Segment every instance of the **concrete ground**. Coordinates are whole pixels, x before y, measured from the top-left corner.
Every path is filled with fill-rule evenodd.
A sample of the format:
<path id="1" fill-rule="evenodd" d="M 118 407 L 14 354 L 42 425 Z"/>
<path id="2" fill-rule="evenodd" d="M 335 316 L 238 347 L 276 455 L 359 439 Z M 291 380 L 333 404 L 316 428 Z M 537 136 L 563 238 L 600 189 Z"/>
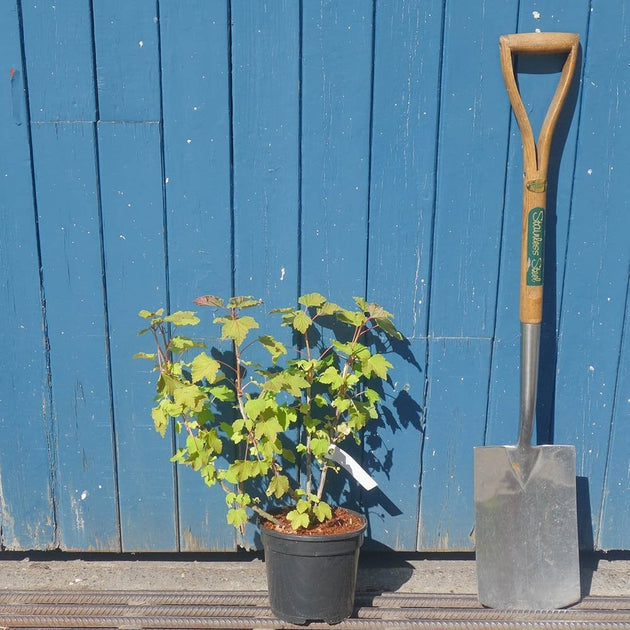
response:
<path id="1" fill-rule="evenodd" d="M 0 556 L 0 590 L 16 589 L 37 590 L 183 590 L 206 591 L 266 591 L 265 567 L 262 555 L 253 553 L 225 554 L 201 554 L 177 556 L 130 554 L 121 556 L 101 555 L 79 555 L 41 552 L 30 554 L 2 552 Z M 474 557 L 470 554 L 430 554 L 362 553 L 357 586 L 357 591 L 411 593 L 476 594 L 476 579 Z M 606 596 L 630 596 L 630 553 L 611 553 L 607 554 L 589 554 L 582 557 L 581 575 L 583 595 Z"/>

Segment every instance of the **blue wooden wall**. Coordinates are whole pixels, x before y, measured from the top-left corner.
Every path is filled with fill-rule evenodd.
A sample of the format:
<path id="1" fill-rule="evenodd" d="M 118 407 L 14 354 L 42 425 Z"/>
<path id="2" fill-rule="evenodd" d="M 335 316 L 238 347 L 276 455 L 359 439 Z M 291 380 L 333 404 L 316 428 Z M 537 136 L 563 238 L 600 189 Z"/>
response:
<path id="1" fill-rule="evenodd" d="M 130 359 L 139 348 L 137 311 L 153 307 L 190 308 L 191 299 L 203 293 L 257 295 L 273 306 L 291 303 L 299 293 L 317 290 L 340 302 L 362 294 L 387 305 L 410 340 L 410 355 L 395 356 L 395 391 L 378 433 L 367 433 L 364 462 L 381 486 L 360 498 L 348 484 L 340 484 L 351 500 L 361 498 L 369 519 L 369 545 L 404 550 L 464 550 L 473 548 L 472 448 L 514 441 L 518 414 L 518 259 L 521 201 L 521 144 L 500 73 L 497 37 L 503 33 L 550 30 L 579 32 L 582 46 L 575 85 L 555 136 L 550 181 L 545 310 L 537 440 L 577 445 L 582 546 L 630 550 L 630 327 L 628 285 L 630 258 L 630 17 L 622 1 L 501 0 L 493 3 L 431 0 L 0 0 L 0 544 L 2 548 L 122 551 L 231 550 L 237 545 L 232 528 L 224 523 L 223 496 L 205 488 L 194 472 L 174 469 L 168 460 L 174 442 L 155 435 L 149 413 L 152 390 L 146 364 Z M 558 77 L 557 59 L 520 63 L 519 81 L 531 120 L 539 125 Z"/>

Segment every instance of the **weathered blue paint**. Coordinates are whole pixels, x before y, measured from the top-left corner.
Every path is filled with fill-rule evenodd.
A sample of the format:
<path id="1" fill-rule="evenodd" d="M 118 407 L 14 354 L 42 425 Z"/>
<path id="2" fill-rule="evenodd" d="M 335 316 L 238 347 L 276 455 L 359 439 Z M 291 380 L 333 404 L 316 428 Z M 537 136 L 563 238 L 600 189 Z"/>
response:
<path id="1" fill-rule="evenodd" d="M 107 308 L 116 448 L 121 535 L 123 548 L 149 550 L 156 547 L 168 550 L 178 550 L 173 466 L 169 461 L 172 445 L 170 439 L 160 440 L 152 439 L 153 424 L 150 413 L 154 384 L 144 362 L 130 361 L 130 357 L 144 344 L 147 352 L 151 349 L 151 340 L 137 337 L 142 321 L 136 314 L 143 308 L 156 309 L 166 303 L 166 272 L 164 263 L 163 196 L 163 179 L 160 155 L 160 129 L 158 124 L 126 123 L 100 123 L 98 129 L 99 167 L 107 297 Z M 160 523 L 159 527 L 146 529 L 146 522 Z M 128 324 L 135 320 L 138 325 L 134 328 Z"/>
<path id="2" fill-rule="evenodd" d="M 366 439 L 369 455 L 364 462 L 379 484 L 379 490 L 363 493 L 362 501 L 368 508 L 371 538 L 396 549 L 413 549 L 416 543 L 423 443 L 427 342 L 428 304 L 435 184 L 436 136 L 439 106 L 438 92 L 441 57 L 434 52 L 441 48 L 443 11 L 441 2 L 411 3 L 403 1 L 377 5 L 375 17 L 375 45 L 369 217 L 368 297 L 395 311 L 397 324 L 411 340 L 403 355 L 389 351 L 387 357 L 394 364 L 393 381 L 384 419 L 377 431 L 369 430 Z"/>
<path id="3" fill-rule="evenodd" d="M 177 0 L 160 1 L 160 37 L 163 51 L 169 51 L 162 55 L 162 101 L 163 105 L 166 218 L 168 233 L 168 270 L 170 303 L 174 309 L 192 309 L 192 298 L 211 293 L 223 296 L 230 295 L 233 287 L 231 139 L 230 21 L 227 3 L 199 3 L 193 11 Z M 196 472 L 179 468 L 177 475 L 180 550 L 187 551 L 208 549 L 231 550 L 236 549 L 234 529 L 225 522 L 224 512 L 214 507 L 225 500 L 220 488 L 208 489 Z M 200 328 L 197 332 L 205 336 L 215 335 L 211 327 Z"/>
<path id="4" fill-rule="evenodd" d="M 94 121 L 96 116 L 96 93 L 94 71 L 91 4 L 90 0 L 79 0 L 71 3 L 41 2 L 24 2 L 16 0 L 16 6 L 21 6 L 26 65 L 29 80 L 28 91 L 31 120 L 35 122 L 68 121 Z"/>
<path id="5" fill-rule="evenodd" d="M 0 543 L 10 548 L 52 548 L 55 544 L 54 468 L 55 454 L 52 448 L 50 394 L 47 377 L 46 341 L 43 326 L 43 305 L 39 274 L 38 237 L 34 212 L 27 101 L 25 97 L 25 75 L 22 63 L 21 42 L 17 6 L 4 2 L 0 7 L 0 58 L 5 62 L 5 80 L 0 82 L 0 153 L 0 301 L 0 356 L 6 357 L 7 363 L 0 373 L 0 443 L 2 447 L 0 461 Z M 28 479 L 30 488 L 26 489 L 23 481 Z"/>
<path id="6" fill-rule="evenodd" d="M 428 351 L 430 359 L 423 454 L 420 509 L 418 535 L 418 549 L 464 549 L 472 547 L 471 533 L 474 525 L 474 513 L 472 500 L 473 466 L 471 444 L 481 444 L 483 439 L 483 424 L 479 419 L 484 418 L 486 400 L 482 393 L 487 387 L 489 374 L 490 340 L 470 338 L 466 340 L 430 339 Z"/>
<path id="7" fill-rule="evenodd" d="M 94 2 L 94 31 L 99 117 L 100 121 L 160 121 L 161 116 L 160 91 L 160 71 L 158 13 L 156 0 L 137 0 L 132 3 L 118 1 Z"/>
<path id="8" fill-rule="evenodd" d="M 428 304 L 430 341 L 428 346 L 426 420 L 423 451 L 418 540 L 419 548 L 470 548 L 472 543 L 469 536 L 474 522 L 471 498 L 472 450 L 461 445 L 483 443 L 488 391 L 490 351 L 496 312 L 496 290 L 502 219 L 502 201 L 509 109 L 503 100 L 504 89 L 497 50 L 498 37 L 515 19 L 515 5 L 504 3 L 487 12 L 481 4 L 471 5 L 465 12 L 452 5 L 446 6 L 440 98 L 440 123 L 438 137 L 437 182 L 430 291 Z"/>
<path id="9" fill-rule="evenodd" d="M 302 190 L 301 281 L 300 286 L 303 293 L 317 290 L 337 300 L 365 294 L 366 276 L 367 203 L 369 196 L 369 144 L 370 132 L 373 7 L 370 1 L 328 2 L 322 0 L 303 3 L 302 50 L 302 141 L 301 184 Z"/>
<path id="10" fill-rule="evenodd" d="M 518 287 L 522 170 L 521 141 L 501 78 L 497 39 L 501 33 L 549 30 L 579 32 L 582 44 L 577 80 L 555 134 L 550 175 L 545 310 L 536 440 L 577 446 L 583 545 L 629 549 L 628 452 L 624 438 L 630 417 L 629 212 L 627 187 L 629 58 L 622 0 L 601 4 L 580 0 L 562 8 L 552 0 L 456 3 L 431 0 L 275 2 L 151 0 L 71 3 L 14 1 L 0 6 L 0 355 L 11 368 L 0 374 L 0 545 L 8 549 L 147 550 L 163 551 L 234 550 L 239 541 L 224 519 L 222 491 L 207 488 L 193 471 L 173 468 L 168 458 L 177 436 L 161 439 L 152 430 L 150 373 L 130 356 L 144 343 L 137 335 L 139 308 L 191 308 L 192 299 L 204 293 L 258 295 L 271 307 L 292 303 L 300 292 L 320 291 L 345 304 L 358 294 L 387 305 L 410 344 L 386 351 L 395 368 L 379 432 L 366 431 L 363 448 L 352 451 L 380 483 L 377 492 L 360 492 L 342 473 L 331 493 L 363 505 L 369 519 L 369 546 L 406 550 L 473 549 L 472 447 L 513 442 L 518 418 L 519 360 Z M 519 84 L 534 128 L 539 127 L 557 81 L 558 59 L 518 59 Z"/>
<path id="11" fill-rule="evenodd" d="M 117 504 L 117 487 L 114 461 L 107 330 L 106 325 L 97 177 L 95 154 L 95 129 L 93 123 L 63 123 L 37 123 L 32 129 L 36 192 L 49 344 L 56 465 L 55 503 L 57 508 L 58 542 L 64 549 L 120 550 Z"/>
<path id="12" fill-rule="evenodd" d="M 589 47 L 584 56 L 585 63 L 577 157 L 573 173 L 574 185 L 559 338 L 556 392 L 556 437 L 560 442 L 577 444 L 578 474 L 587 479 L 591 501 L 590 506 L 595 544 L 621 548 L 627 540 L 621 516 L 628 508 L 628 451 L 621 436 L 630 408 L 630 391 L 618 372 L 626 370 L 627 354 L 621 354 L 624 327 L 628 320 L 627 295 L 630 249 L 628 238 L 629 213 L 627 179 L 624 174 L 627 163 L 626 143 L 622 138 L 623 130 L 627 129 L 630 112 L 624 97 L 628 90 L 624 68 L 629 55 L 623 43 L 628 24 L 620 2 L 614 2 L 591 12 L 588 37 Z M 602 530 L 602 513 L 616 516 L 613 530 L 610 523 Z M 607 492 L 616 486 L 615 492 L 610 499 Z M 616 435 L 617 444 L 609 440 Z"/>
<path id="13" fill-rule="evenodd" d="M 247 0 L 232 1 L 231 14 L 234 192 L 234 283 L 236 295 L 252 295 L 264 300 L 264 309 L 257 318 L 263 324 L 279 321 L 277 315 L 264 316 L 264 311 L 293 304 L 298 296 L 299 265 L 300 173 L 300 99 L 300 4 L 288 0 L 270 5 L 260 3 L 254 6 Z M 254 346 L 248 353 L 249 360 L 264 362 L 268 359 L 268 351 Z M 255 545 L 258 534 L 251 528 L 242 544 L 247 547 Z M 290 348 L 292 343 L 289 329 L 278 331 L 278 337 Z"/>

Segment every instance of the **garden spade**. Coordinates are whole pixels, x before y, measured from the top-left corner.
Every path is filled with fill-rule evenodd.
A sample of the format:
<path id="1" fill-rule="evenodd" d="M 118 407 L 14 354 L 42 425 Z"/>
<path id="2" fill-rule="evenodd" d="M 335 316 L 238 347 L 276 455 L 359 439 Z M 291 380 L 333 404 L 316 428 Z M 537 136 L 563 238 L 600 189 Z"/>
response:
<path id="1" fill-rule="evenodd" d="M 500 50 L 502 70 L 509 98 L 522 136 L 524 169 L 519 318 L 521 323 L 521 391 L 519 431 L 517 445 L 478 447 L 474 449 L 474 478 L 476 559 L 479 601 L 492 608 L 533 609 L 562 608 L 580 599 L 580 585 L 577 528 L 575 450 L 573 446 L 555 445 L 533 446 L 531 442 L 536 395 L 540 331 L 542 316 L 544 240 L 546 204 L 547 169 L 553 131 L 570 86 L 576 63 L 579 40 L 577 33 L 527 33 L 500 36 Z M 513 54 L 560 54 L 567 54 L 556 90 L 542 125 L 537 145 L 517 86 L 513 63 Z"/>

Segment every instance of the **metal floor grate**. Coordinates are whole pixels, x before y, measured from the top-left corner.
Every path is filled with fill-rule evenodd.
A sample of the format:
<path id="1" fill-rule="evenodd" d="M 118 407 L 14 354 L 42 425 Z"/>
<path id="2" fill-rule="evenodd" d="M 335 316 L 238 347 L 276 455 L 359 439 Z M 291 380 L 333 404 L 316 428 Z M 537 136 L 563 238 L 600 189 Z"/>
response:
<path id="1" fill-rule="evenodd" d="M 242 628 L 261 629 L 301 628 L 275 619 L 269 608 L 266 592 L 203 592 L 195 593 L 176 591 L 161 592 L 151 591 L 28 591 L 9 590 L 0 592 L 0 629 L 51 628 L 111 628 L 127 630 L 150 629 Z M 361 628 L 396 629 L 401 628 L 465 630 L 481 628 L 522 629 L 569 629 L 630 628 L 630 598 L 616 597 L 588 597 L 569 609 L 548 611 L 519 611 L 488 609 L 481 607 L 474 595 L 441 595 L 393 593 L 381 594 L 358 592 L 352 618 L 334 626 L 313 622 L 305 628 L 314 629 L 334 627 L 338 630 Z"/>

